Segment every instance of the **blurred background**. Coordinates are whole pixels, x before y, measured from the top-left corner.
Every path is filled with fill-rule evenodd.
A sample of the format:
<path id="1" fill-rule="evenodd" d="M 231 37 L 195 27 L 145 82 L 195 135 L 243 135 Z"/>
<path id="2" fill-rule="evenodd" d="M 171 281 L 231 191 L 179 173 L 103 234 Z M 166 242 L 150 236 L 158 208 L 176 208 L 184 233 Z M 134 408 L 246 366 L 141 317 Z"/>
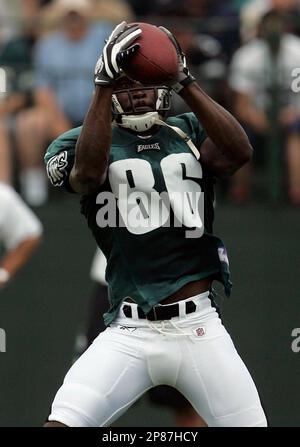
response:
<path id="1" fill-rule="evenodd" d="M 112 28 L 121 21 L 143 21 L 168 27 L 177 37 L 187 55 L 188 65 L 202 87 L 215 99 L 234 114 L 246 130 L 254 148 L 254 159 L 231 179 L 217 183 L 216 232 L 224 241 L 228 248 L 234 285 L 232 297 L 221 305 L 224 322 L 255 380 L 271 426 L 300 426 L 299 397 L 300 354 L 292 350 L 292 330 L 300 326 L 299 296 L 300 242 L 298 231 L 300 220 L 300 2 L 295 0 L 153 0 L 147 3 L 136 0 L 0 0 L 0 182 L 11 185 L 43 224 L 43 238 L 37 251 L 17 275 L 0 292 L 0 327 L 6 331 L 6 352 L 0 352 L 0 426 L 41 426 L 46 418 L 54 395 L 74 357 L 77 335 L 85 330 L 92 287 L 90 268 L 96 247 L 80 212 L 78 198 L 50 187 L 45 175 L 43 156 L 47 145 L 61 133 L 82 123 L 93 89 L 93 71 L 95 63 Z M 171 408 L 156 405 L 145 396 L 113 425 L 118 426 L 172 426 L 174 420 Z M 186 111 L 184 103 L 174 96 L 172 114 Z"/>

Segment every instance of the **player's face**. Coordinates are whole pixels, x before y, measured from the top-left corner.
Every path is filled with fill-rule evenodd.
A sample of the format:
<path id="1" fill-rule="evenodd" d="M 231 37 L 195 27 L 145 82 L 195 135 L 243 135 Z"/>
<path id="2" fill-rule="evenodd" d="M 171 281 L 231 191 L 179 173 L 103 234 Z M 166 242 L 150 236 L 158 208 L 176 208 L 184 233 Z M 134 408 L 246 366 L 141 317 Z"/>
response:
<path id="1" fill-rule="evenodd" d="M 87 27 L 87 21 L 86 17 L 82 14 L 78 12 L 74 11 L 72 11 L 65 15 L 62 25 L 64 31 L 70 39 L 76 41 L 81 39 L 85 35 Z"/>
<path id="2" fill-rule="evenodd" d="M 116 86 L 115 91 L 121 91 L 117 93 L 117 97 L 125 113 L 134 111 L 136 113 L 144 113 L 155 110 L 156 97 L 155 88 L 146 88 L 141 84 L 137 82 L 125 78 L 124 80 L 120 80 Z M 128 90 L 130 89 L 130 95 Z"/>

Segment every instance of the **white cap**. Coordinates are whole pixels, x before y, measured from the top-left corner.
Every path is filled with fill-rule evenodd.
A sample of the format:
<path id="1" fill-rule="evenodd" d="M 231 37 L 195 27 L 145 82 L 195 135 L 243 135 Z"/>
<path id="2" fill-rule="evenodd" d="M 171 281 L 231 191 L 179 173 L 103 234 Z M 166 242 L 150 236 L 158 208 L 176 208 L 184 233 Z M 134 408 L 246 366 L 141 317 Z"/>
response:
<path id="1" fill-rule="evenodd" d="M 80 14 L 85 15 L 89 14 L 91 11 L 91 1 L 89 0 L 54 0 L 54 1 L 49 7 L 54 14 L 58 16 L 62 16 L 67 14 L 71 12 L 76 12 Z"/>

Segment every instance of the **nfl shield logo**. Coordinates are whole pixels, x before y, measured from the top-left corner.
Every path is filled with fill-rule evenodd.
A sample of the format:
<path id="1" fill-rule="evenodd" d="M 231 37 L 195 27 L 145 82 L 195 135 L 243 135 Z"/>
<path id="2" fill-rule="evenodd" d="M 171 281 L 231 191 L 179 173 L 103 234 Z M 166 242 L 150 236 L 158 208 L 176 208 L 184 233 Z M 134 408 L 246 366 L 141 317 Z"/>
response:
<path id="1" fill-rule="evenodd" d="M 196 329 L 195 330 L 196 336 L 201 337 L 205 334 L 205 328 L 201 327 L 200 327 Z"/>

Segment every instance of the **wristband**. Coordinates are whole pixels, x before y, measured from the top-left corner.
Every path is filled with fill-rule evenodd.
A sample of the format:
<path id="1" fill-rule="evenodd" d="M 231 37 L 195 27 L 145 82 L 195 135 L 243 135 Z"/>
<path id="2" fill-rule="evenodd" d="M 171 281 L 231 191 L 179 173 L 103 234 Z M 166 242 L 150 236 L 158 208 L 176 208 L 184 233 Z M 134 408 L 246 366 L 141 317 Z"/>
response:
<path id="1" fill-rule="evenodd" d="M 179 93 L 182 89 L 195 81 L 195 78 L 191 75 L 189 73 L 189 75 L 185 77 L 182 81 L 180 81 L 173 85 L 171 85 L 171 88 L 177 93 Z"/>

